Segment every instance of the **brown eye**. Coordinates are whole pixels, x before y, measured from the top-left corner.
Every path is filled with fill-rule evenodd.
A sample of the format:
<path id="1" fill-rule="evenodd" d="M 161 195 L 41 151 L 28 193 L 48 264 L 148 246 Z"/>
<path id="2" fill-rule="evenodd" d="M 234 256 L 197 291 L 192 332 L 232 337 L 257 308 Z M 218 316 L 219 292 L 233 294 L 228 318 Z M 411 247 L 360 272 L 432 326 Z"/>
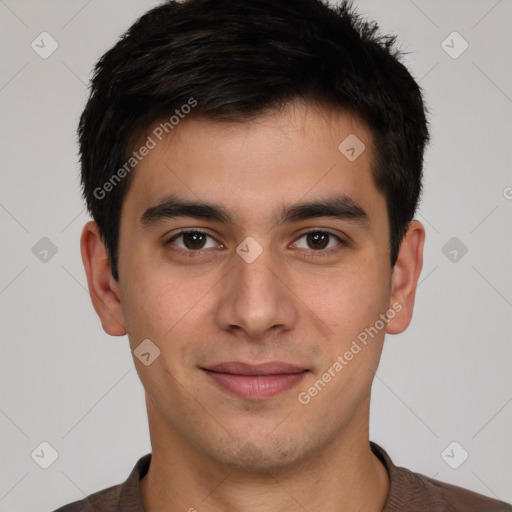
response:
<path id="1" fill-rule="evenodd" d="M 214 247 L 216 246 L 215 242 L 209 246 L 206 245 L 208 238 L 212 240 L 214 239 L 208 234 L 204 232 L 200 231 L 183 231 L 171 237 L 166 244 L 174 245 L 183 250 L 191 252 L 195 251 L 199 251 L 203 249 Z"/>
<path id="2" fill-rule="evenodd" d="M 306 234 L 306 239 L 309 246 L 314 249 L 324 249 L 328 244 L 329 239 L 331 235 L 329 233 L 321 232 L 311 232 Z"/>
<path id="3" fill-rule="evenodd" d="M 203 233 L 195 232 L 189 232 L 183 234 L 183 241 L 185 246 L 189 249 L 199 249 L 203 248 L 206 238 L 206 237 Z"/>
<path id="4" fill-rule="evenodd" d="M 293 245 L 296 248 L 301 249 L 304 257 L 330 257 L 337 253 L 349 245 L 346 241 L 339 236 L 329 231 L 318 229 L 311 229 L 311 230 L 301 235 Z"/>

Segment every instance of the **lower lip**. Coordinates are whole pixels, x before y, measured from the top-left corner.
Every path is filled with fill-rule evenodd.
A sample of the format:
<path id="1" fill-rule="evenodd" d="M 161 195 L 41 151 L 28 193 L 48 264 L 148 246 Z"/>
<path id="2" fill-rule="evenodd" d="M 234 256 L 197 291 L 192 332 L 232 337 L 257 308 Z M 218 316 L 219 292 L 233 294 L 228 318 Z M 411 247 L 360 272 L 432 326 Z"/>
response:
<path id="1" fill-rule="evenodd" d="M 294 387 L 304 378 L 306 371 L 298 373 L 260 376 L 256 375 L 249 376 L 245 375 L 236 375 L 205 370 L 206 374 L 224 389 L 242 398 L 255 400 L 269 398 Z"/>

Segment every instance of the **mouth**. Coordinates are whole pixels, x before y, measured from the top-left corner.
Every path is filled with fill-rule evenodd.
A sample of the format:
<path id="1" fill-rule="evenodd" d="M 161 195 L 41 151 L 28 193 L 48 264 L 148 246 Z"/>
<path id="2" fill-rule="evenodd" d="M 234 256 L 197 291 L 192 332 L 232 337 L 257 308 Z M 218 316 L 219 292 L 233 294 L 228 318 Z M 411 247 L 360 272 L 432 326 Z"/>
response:
<path id="1" fill-rule="evenodd" d="M 303 367 L 275 361 L 255 365 L 239 362 L 229 362 L 202 369 L 211 380 L 221 389 L 244 399 L 259 400 L 270 398 L 294 387 L 301 381 L 309 370 Z"/>

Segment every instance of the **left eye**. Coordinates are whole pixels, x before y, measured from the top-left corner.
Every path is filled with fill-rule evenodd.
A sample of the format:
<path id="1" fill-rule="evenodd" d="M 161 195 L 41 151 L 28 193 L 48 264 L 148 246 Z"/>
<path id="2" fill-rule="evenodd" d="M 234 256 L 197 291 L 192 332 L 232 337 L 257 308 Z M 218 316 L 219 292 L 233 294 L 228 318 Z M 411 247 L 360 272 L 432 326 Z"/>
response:
<path id="1" fill-rule="evenodd" d="M 186 250 L 199 250 L 206 249 L 211 247 L 215 247 L 215 243 L 209 247 L 205 245 L 205 240 L 208 238 L 214 239 L 211 236 L 204 232 L 198 231 L 184 231 L 173 236 L 167 243 L 174 243 L 177 239 L 182 239 L 182 245 L 175 243 L 180 248 Z"/>
<path id="2" fill-rule="evenodd" d="M 310 231 L 300 236 L 298 240 L 305 238 L 307 246 L 298 248 L 305 249 L 312 249 L 316 251 L 320 250 L 329 249 L 333 248 L 333 246 L 329 246 L 331 241 L 334 239 L 338 241 L 338 244 L 343 243 L 340 237 L 329 232 L 325 231 Z M 334 247 L 337 245 L 335 243 Z M 294 244 L 297 245 L 297 242 Z"/>

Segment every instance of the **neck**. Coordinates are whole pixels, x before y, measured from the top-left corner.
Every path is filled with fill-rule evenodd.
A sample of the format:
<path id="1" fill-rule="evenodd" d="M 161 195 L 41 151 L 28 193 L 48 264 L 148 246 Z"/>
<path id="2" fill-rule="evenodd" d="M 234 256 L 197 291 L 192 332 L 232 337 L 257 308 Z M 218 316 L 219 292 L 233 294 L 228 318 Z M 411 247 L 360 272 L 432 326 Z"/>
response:
<path id="1" fill-rule="evenodd" d="M 368 435 L 368 413 L 364 425 L 356 419 L 334 439 L 315 452 L 314 457 L 305 458 L 290 467 L 277 470 L 257 471 L 221 464 L 176 435 L 169 436 L 169 432 L 158 428 L 159 422 L 149 422 L 153 449 L 150 467 L 145 477 L 140 482 L 142 501 L 146 512 L 155 512 L 163 510 L 175 510 L 207 512 L 275 512 L 289 509 L 296 510 L 322 510 L 326 512 L 348 511 L 353 512 L 382 512 L 389 490 L 389 478 L 385 468 L 377 457 L 371 452 Z"/>

